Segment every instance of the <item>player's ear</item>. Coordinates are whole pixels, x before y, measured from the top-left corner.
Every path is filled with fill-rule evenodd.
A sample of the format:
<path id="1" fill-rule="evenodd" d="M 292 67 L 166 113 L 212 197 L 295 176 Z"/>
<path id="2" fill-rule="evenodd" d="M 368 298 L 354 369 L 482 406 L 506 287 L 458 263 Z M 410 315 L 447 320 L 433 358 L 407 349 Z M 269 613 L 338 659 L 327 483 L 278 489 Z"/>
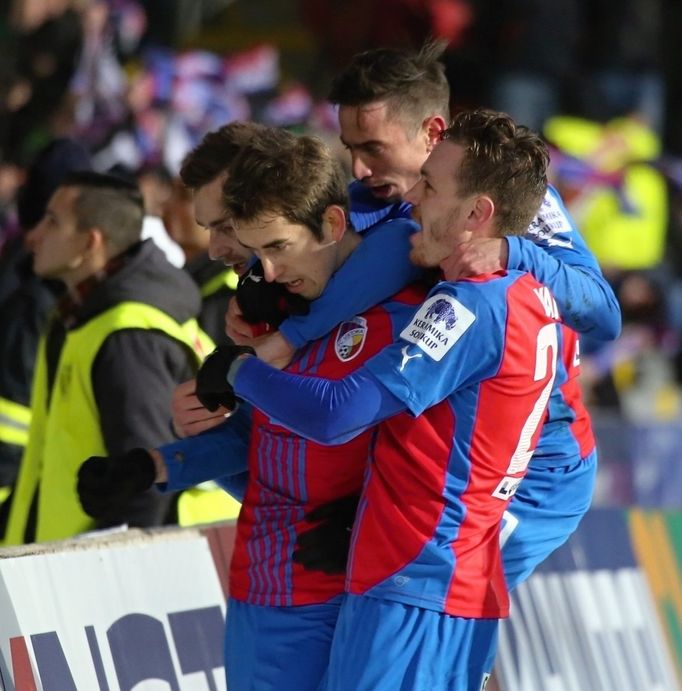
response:
<path id="1" fill-rule="evenodd" d="M 492 223 L 495 212 L 495 205 L 493 200 L 487 195 L 478 195 L 472 199 L 469 212 L 467 219 L 468 230 L 475 232 L 483 228 L 487 228 Z"/>
<path id="2" fill-rule="evenodd" d="M 446 128 L 446 123 L 444 118 L 440 115 L 434 114 L 424 119 L 422 126 L 422 130 L 426 137 L 428 154 L 432 151 L 435 146 L 440 140 L 442 134 Z"/>
<path id="3" fill-rule="evenodd" d="M 326 238 L 335 242 L 340 241 L 345 233 L 347 226 L 347 221 L 345 211 L 341 206 L 335 205 L 330 205 L 325 210 L 323 216 L 323 231 Z"/>

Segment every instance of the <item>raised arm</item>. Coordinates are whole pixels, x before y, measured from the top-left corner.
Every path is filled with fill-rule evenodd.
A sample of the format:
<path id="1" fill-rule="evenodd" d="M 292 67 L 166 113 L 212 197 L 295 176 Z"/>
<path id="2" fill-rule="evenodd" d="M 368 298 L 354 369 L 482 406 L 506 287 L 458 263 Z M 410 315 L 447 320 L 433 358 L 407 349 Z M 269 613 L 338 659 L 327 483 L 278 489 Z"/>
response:
<path id="1" fill-rule="evenodd" d="M 323 294 L 311 303 L 309 313 L 304 316 L 291 316 L 278 327 L 288 342 L 296 348 L 325 335 L 341 322 L 363 312 L 398 292 L 408 284 L 420 278 L 422 271 L 409 262 L 410 243 L 409 238 L 419 227 L 408 219 L 398 219 L 382 224 L 364 234 L 363 240 L 330 280 Z"/>

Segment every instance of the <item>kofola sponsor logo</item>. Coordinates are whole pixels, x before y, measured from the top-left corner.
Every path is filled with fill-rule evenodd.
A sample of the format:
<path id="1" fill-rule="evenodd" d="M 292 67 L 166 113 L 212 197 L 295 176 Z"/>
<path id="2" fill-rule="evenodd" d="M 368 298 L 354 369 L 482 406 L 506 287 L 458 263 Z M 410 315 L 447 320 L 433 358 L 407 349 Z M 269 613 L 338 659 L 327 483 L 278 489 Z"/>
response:
<path id="1" fill-rule="evenodd" d="M 222 609 L 218 605 L 169 613 L 164 621 L 144 613 L 129 613 L 117 619 L 105 630 L 88 625 L 82 628 L 82 648 L 74 647 L 71 635 L 67 656 L 58 631 L 37 632 L 9 639 L 11 673 L 14 679 L 14 688 L 9 680 L 2 678 L 4 671 L 0 666 L 0 679 L 3 688 L 30 689 L 42 688 L 63 691 L 78 691 L 85 688 L 84 667 L 89 668 L 88 678 L 96 677 L 98 687 L 88 687 L 100 691 L 109 691 L 111 682 L 117 682 L 119 688 L 127 691 L 148 680 L 159 680 L 167 683 L 170 690 L 187 688 L 182 679 L 188 675 L 200 675 L 204 681 L 193 684 L 191 688 L 203 688 L 214 691 L 224 687 L 223 657 L 224 619 Z M 33 652 L 34 665 L 28 650 Z M 222 682 L 216 685 L 216 675 Z"/>

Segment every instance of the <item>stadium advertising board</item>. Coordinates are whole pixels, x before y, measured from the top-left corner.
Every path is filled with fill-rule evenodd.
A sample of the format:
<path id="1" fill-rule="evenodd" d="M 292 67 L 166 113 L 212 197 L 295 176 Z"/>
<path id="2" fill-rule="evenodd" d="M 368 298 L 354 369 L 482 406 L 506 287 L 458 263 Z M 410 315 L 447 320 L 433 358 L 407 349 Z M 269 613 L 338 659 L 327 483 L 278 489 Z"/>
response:
<path id="1" fill-rule="evenodd" d="M 617 689 L 621 691 L 668 691 L 680 688 L 651 589 L 644 571 L 636 560 L 625 511 L 603 509 L 589 511 L 575 535 L 546 561 L 531 578 L 513 593 L 511 617 L 501 626 L 499 655 L 496 670 L 501 691 L 583 691 L 587 689 Z"/>
<path id="2" fill-rule="evenodd" d="M 141 540 L 103 545 L 87 544 L 74 548 L 10 558 L 0 559 L 0 687 L 6 691 L 131 691 L 151 691 L 163 688 L 172 691 L 224 691 L 223 649 L 225 601 L 206 539 L 195 532 L 178 532 L 168 536 L 150 536 Z"/>

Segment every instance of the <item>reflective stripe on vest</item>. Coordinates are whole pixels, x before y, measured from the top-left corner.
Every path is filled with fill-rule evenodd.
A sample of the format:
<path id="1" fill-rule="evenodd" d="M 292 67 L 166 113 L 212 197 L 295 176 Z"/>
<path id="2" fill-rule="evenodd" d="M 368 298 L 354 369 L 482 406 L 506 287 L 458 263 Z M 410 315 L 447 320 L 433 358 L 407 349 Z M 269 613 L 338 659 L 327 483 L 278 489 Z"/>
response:
<path id="1" fill-rule="evenodd" d="M 26 446 L 28 439 L 28 432 L 31 416 L 31 412 L 29 407 L 22 405 L 0 396 L 0 442 L 22 446 Z"/>
<path id="2" fill-rule="evenodd" d="M 23 456 L 5 538 L 5 544 L 22 544 L 30 506 L 36 490 L 40 483 L 35 541 L 61 539 L 92 529 L 95 523 L 82 511 L 76 490 L 77 469 L 88 456 L 107 454 L 100 427 L 99 416 L 91 381 L 92 366 L 103 343 L 111 334 L 123 329 L 148 329 L 162 332 L 184 345 L 195 354 L 198 362 L 214 347 L 209 337 L 204 334 L 193 319 L 181 325 L 161 311 L 146 304 L 127 302 L 113 307 L 78 328 L 68 332 L 60 356 L 51 397 L 50 410 L 46 410 L 47 386 L 44 337 L 40 341 L 32 394 L 32 416 L 27 447 Z"/>
<path id="3" fill-rule="evenodd" d="M 205 298 L 219 291 L 221 288 L 226 287 L 232 290 L 236 290 L 239 278 L 232 268 L 228 268 L 207 281 L 201 286 L 200 291 L 202 298 Z"/>

